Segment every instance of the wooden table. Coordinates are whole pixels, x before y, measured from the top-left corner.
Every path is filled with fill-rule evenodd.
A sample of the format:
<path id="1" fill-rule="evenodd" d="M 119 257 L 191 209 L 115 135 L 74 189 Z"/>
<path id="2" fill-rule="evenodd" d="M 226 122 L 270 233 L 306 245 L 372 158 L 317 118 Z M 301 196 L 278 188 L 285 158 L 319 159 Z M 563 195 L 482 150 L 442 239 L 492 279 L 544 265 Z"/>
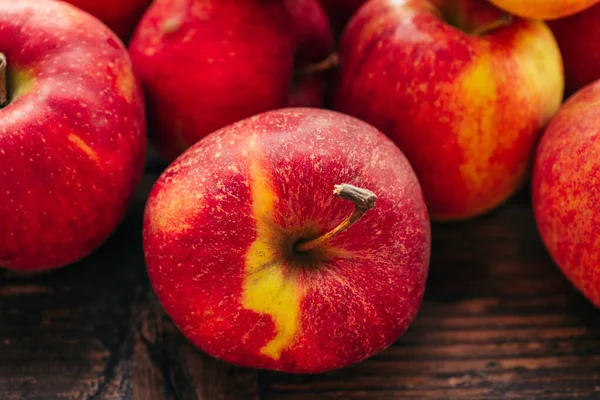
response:
<path id="1" fill-rule="evenodd" d="M 426 298 L 418 318 L 406 334 L 388 350 L 367 361 L 340 371 L 314 376 L 294 376 L 236 368 L 214 360 L 187 343 L 164 314 L 149 287 L 145 273 L 141 241 L 141 222 L 145 195 L 161 168 L 151 167 L 128 218 L 106 245 L 82 263 L 33 279 L 0 272 L 0 400 L 109 399 L 161 400 L 166 399 L 286 399 L 338 399 L 359 400 L 471 398 L 579 398 L 600 399 L 600 313 L 571 287 L 551 261 L 538 238 L 526 193 L 492 214 L 467 223 L 433 226 L 433 254 Z"/>

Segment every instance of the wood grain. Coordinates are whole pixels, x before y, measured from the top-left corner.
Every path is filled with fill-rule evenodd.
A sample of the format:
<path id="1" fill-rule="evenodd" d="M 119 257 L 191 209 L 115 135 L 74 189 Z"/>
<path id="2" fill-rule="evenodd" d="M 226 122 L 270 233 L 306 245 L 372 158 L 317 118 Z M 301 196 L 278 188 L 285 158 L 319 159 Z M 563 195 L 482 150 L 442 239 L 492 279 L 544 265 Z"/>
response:
<path id="1" fill-rule="evenodd" d="M 0 273 L 0 399 L 48 400 L 53 399 L 233 400 L 260 399 L 294 400 L 317 399 L 379 400 L 413 398 L 418 399 L 515 399 L 600 398 L 600 314 L 567 283 L 545 252 L 536 231 L 526 191 L 498 211 L 468 223 L 435 225 L 432 261 L 426 296 L 419 316 L 407 333 L 392 347 L 369 360 L 346 369 L 318 375 L 298 376 L 236 368 L 212 359 L 188 343 L 165 315 L 149 287 L 144 268 L 140 229 L 145 196 L 163 165 L 151 164 L 129 216 L 105 246 L 85 260 L 69 268 L 36 277 L 20 277 L 8 272 Z"/>

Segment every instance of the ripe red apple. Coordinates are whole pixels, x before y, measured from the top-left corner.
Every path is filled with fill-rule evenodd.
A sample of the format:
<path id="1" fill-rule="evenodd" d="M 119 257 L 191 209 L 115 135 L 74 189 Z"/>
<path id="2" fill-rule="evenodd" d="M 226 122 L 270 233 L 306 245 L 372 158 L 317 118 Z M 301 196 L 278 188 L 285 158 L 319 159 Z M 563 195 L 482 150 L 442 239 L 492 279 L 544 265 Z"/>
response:
<path id="1" fill-rule="evenodd" d="M 419 177 L 432 218 L 438 220 L 455 220 L 469 218 L 489 211 L 504 201 L 524 183 L 539 133 L 562 103 L 564 80 L 560 52 L 551 32 L 543 22 L 505 18 L 505 14 L 488 3 L 477 0 L 404 0 L 371 0 L 353 17 L 342 38 L 340 53 L 340 82 L 336 96 L 336 108 L 371 123 L 393 139 L 407 156 Z"/>
<path id="2" fill-rule="evenodd" d="M 600 216 L 600 123 L 600 81 L 586 87 L 571 97 L 549 125 L 541 141 L 536 155 L 532 185 L 534 207 L 537 224 L 543 240 L 554 260 L 574 285 L 598 307 L 600 307 L 600 246 L 599 238 Z"/>
<path id="3" fill-rule="evenodd" d="M 497 6 L 511 13 L 525 18 L 549 20 L 565 17 L 582 11 L 599 2 L 599 0 L 488 0 Z"/>
<path id="4" fill-rule="evenodd" d="M 367 0 L 320 0 L 328 15 L 332 24 L 336 31 L 341 31 L 351 17 Z"/>
<path id="5" fill-rule="evenodd" d="M 145 10 L 153 0 L 65 0 L 70 3 L 97 17 L 113 30 L 125 43 L 130 37 L 137 23 Z"/>
<path id="6" fill-rule="evenodd" d="M 124 215 L 130 199 L 142 172 L 146 142 L 144 110 L 141 92 L 136 83 L 127 51 L 111 31 L 91 16 L 64 2 L 29 0 L 0 1 L 0 46 L 8 64 L 7 74 L 0 67 L 0 98 L 8 85 L 8 102 L 0 112 L 0 266 L 20 270 L 36 270 L 53 268 L 71 263 L 85 256 L 101 244 L 115 228 Z"/>
<path id="7" fill-rule="evenodd" d="M 300 373 L 318 372 L 339 368 L 361 360 L 389 346 L 405 331 L 417 312 L 422 298 L 429 263 L 430 231 L 425 203 L 416 177 L 405 157 L 384 135 L 362 121 L 330 111 L 298 108 L 273 111 L 236 123 L 205 138 L 179 158 L 163 173 L 150 194 L 144 221 L 144 246 L 149 276 L 160 301 L 187 338 L 213 356 L 238 365 Z M 336 187 L 340 199 L 331 195 L 335 185 L 346 183 L 362 188 Z M 313 241 L 343 222 L 337 233 Z"/>
<path id="8" fill-rule="evenodd" d="M 316 79 L 314 73 L 306 73 L 305 68 L 328 57 L 332 47 L 332 38 L 327 18 L 317 0 L 210 0 L 202 1 L 156 0 L 143 18 L 131 42 L 130 50 L 136 71 L 143 83 L 152 112 L 155 140 L 164 155 L 172 159 L 211 132 L 241 119 L 269 110 L 291 105 L 318 106 L 322 104 L 324 92 L 323 75 Z"/>
<path id="9" fill-rule="evenodd" d="M 564 59 L 567 93 L 572 94 L 584 86 L 600 78 L 600 4 L 573 16 L 548 22 L 559 44 Z"/>

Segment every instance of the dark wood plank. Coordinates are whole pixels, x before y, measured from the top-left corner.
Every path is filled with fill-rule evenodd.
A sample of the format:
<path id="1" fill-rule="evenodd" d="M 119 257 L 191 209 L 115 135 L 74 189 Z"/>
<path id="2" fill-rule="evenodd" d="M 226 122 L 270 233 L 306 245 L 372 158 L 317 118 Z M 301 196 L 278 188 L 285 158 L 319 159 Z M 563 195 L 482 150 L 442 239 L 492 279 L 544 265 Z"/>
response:
<path id="1" fill-rule="evenodd" d="M 134 340 L 134 350 L 132 368 L 132 399 L 232 400 L 258 399 L 258 377 L 256 371 L 238 368 L 213 359 L 204 354 L 189 343 L 185 339 L 164 313 L 155 296 L 149 290 L 145 297 L 134 306 L 135 323 Z"/>

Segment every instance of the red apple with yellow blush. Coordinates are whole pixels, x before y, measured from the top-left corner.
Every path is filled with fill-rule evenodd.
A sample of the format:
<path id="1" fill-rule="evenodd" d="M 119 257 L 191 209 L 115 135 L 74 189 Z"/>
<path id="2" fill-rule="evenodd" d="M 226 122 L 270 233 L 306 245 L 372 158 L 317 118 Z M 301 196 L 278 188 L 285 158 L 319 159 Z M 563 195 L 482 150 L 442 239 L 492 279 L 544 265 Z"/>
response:
<path id="1" fill-rule="evenodd" d="M 129 39 L 137 23 L 146 9 L 153 0 L 65 0 L 70 3 L 93 15 L 98 18 L 110 28 L 125 42 Z"/>
<path id="2" fill-rule="evenodd" d="M 181 156 L 163 173 L 150 194 L 144 219 L 144 248 L 149 275 L 154 289 L 168 314 L 190 341 L 214 357 L 242 366 L 298 373 L 314 373 L 343 367 L 364 359 L 388 347 L 406 330 L 418 311 L 424 291 L 430 253 L 430 227 L 425 203 L 415 174 L 399 149 L 381 133 L 362 121 L 335 112 L 316 109 L 295 108 L 268 112 L 234 124 L 206 137 Z"/>
<path id="3" fill-rule="evenodd" d="M 600 249 L 598 235 L 600 224 L 600 126 L 600 81 L 585 87 L 570 98 L 549 125 L 540 143 L 536 156 L 532 183 L 534 208 L 537 225 L 543 240 L 552 257 L 571 282 L 596 306 L 600 308 Z"/>
<path id="4" fill-rule="evenodd" d="M 552 33 L 543 22 L 512 18 L 485 1 L 471 0 L 371 0 L 362 7 L 349 23 L 342 38 L 340 50 L 340 76 L 336 96 L 336 109 L 364 120 L 378 128 L 392 139 L 406 155 L 419 177 L 432 218 L 438 220 L 461 220 L 476 216 L 493 209 L 508 198 L 524 184 L 533 155 L 534 148 L 541 130 L 558 109 L 562 101 L 564 81 L 561 55 Z"/>
<path id="5" fill-rule="evenodd" d="M 0 113 L 0 266 L 16 270 L 39 270 L 55 268 L 72 263 L 87 255 L 105 241 L 124 216 L 143 169 L 146 140 L 145 119 L 142 93 L 136 82 L 127 52 L 113 32 L 90 15 L 64 2 L 29 0 L 0 1 L 0 49 L 3 53 L 0 71 L 0 95 L 2 106 Z"/>
<path id="6" fill-rule="evenodd" d="M 567 94 L 572 94 L 586 85 L 600 79 L 600 3 L 582 12 L 569 17 L 547 22 L 555 35 L 563 56 L 565 71 Z"/>
<path id="7" fill-rule="evenodd" d="M 162 154 L 171 159 L 211 132 L 237 121 L 262 112 L 287 106 L 322 106 L 324 99 L 326 74 L 309 68 L 329 58 L 332 47 L 332 36 L 327 17 L 317 0 L 209 0 L 205 1 L 185 0 L 156 0 L 141 21 L 131 42 L 130 51 L 136 70 L 145 88 L 155 129 L 152 134 Z"/>

